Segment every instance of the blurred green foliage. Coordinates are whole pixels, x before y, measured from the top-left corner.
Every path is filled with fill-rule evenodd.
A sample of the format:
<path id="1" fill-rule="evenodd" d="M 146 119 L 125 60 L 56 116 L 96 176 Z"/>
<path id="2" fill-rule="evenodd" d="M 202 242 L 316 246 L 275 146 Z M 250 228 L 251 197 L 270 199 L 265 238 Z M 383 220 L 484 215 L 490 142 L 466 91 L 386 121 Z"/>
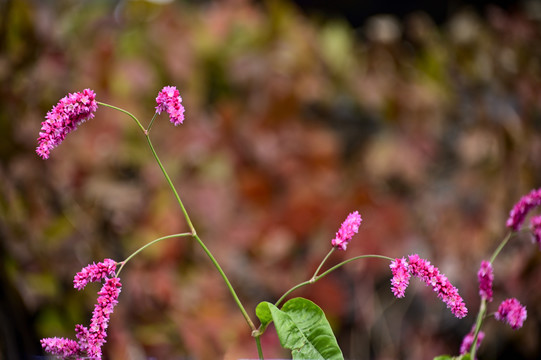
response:
<path id="1" fill-rule="evenodd" d="M 0 175 L 1 353 L 7 360 L 40 354 L 39 337 L 72 336 L 75 323 L 88 323 L 98 289 L 78 292 L 71 287 L 74 274 L 89 263 L 109 257 L 119 261 L 145 243 L 157 237 L 187 230 L 179 211 L 132 120 L 119 113 L 100 107 L 95 119 L 82 125 L 44 162 L 34 152 L 41 121 L 54 104 L 67 93 L 92 87 L 101 101 L 123 107 L 144 121 L 152 117 L 157 93 L 165 84 L 179 87 L 187 110 L 185 124 L 174 129 L 162 115 L 152 129 L 153 139 L 201 235 L 223 265 L 247 307 L 253 310 L 258 302 L 275 300 L 290 286 L 307 279 L 327 251 L 335 231 L 348 213 L 359 209 L 365 221 L 345 254 L 337 254 L 330 262 L 369 252 L 398 257 L 417 252 L 439 266 L 459 289 L 473 315 L 478 303 L 476 273 L 480 261 L 488 256 L 505 233 L 504 223 L 510 207 L 522 194 L 541 184 L 541 35 L 539 19 L 531 12 L 508 13 L 489 7 L 483 19 L 465 9 L 437 28 L 424 13 L 414 13 L 403 21 L 378 15 L 356 30 L 341 20 L 305 16 L 287 1 L 252 2 L 245 0 L 216 2 L 82 1 L 37 1 L 7 0 L 0 2 Z M 249 331 L 207 258 L 192 242 L 177 238 L 157 245 L 131 262 L 122 273 L 123 290 L 110 327 L 105 353 L 109 359 L 232 359 L 257 357 Z M 474 321 L 472 315 L 459 322 L 423 287 L 409 289 L 405 299 L 395 302 L 390 291 L 388 264 L 376 261 L 358 262 L 293 295 L 310 298 L 325 311 L 347 359 L 423 359 L 446 353 L 455 354 Z M 483 358 L 539 359 L 541 256 L 526 235 L 515 240 L 496 263 L 495 302 L 513 295 L 529 308 L 524 329 L 515 332 L 488 320 L 486 337 L 479 354 Z M 287 356 L 270 330 L 262 339 L 266 357 Z"/>

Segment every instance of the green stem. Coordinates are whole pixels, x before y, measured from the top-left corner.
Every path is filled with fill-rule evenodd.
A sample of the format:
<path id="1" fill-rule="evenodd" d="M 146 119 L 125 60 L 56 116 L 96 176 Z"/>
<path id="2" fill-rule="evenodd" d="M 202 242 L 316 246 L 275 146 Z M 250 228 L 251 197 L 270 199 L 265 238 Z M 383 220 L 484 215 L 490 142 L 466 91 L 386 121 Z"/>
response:
<path id="1" fill-rule="evenodd" d="M 260 360 L 264 360 L 264 358 L 261 345 L 260 339 L 260 335 L 256 335 L 258 336 L 255 336 L 256 346 L 257 344 L 258 355 Z"/>
<path id="2" fill-rule="evenodd" d="M 196 236 L 196 232 L 194 227 L 186 210 L 179 196 L 179 195 L 162 163 L 159 158 L 153 146 L 149 136 L 148 131 L 145 131 L 145 136 L 150 149 L 164 176 L 169 186 L 173 192 L 177 201 L 180 206 L 185 218 L 188 225 L 192 234 L 192 235 Z"/>
<path id="3" fill-rule="evenodd" d="M 480 307 L 476 321 L 474 333 L 474 339 L 471 346 L 470 350 L 471 358 L 475 359 L 477 348 L 478 335 L 480 331 L 483 322 L 486 316 L 487 306 L 487 300 L 482 297 L 481 300 Z M 516 232 L 510 231 L 500 243 L 493 253 L 490 259 L 490 264 L 492 265 L 496 258 L 505 246 L 515 233 Z"/>
<path id="4" fill-rule="evenodd" d="M 105 103 L 98 101 L 96 102 L 100 105 L 101 105 L 117 110 L 129 116 L 135 121 L 142 132 L 146 134 L 146 130 L 140 122 L 134 115 L 127 111 L 121 108 Z"/>
<path id="5" fill-rule="evenodd" d="M 311 279 L 315 279 L 317 275 L 326 261 L 331 255 L 335 250 L 335 249 L 333 246 L 327 255 L 326 255 L 316 270 Z"/>
<path id="6" fill-rule="evenodd" d="M 204 243 L 197 234 L 193 234 L 193 236 L 209 258 L 222 277 L 227 287 L 235 301 L 246 321 L 250 327 L 252 331 L 256 330 L 255 326 L 248 314 L 237 295 L 234 289 L 225 273 L 213 255 Z"/>
<path id="7" fill-rule="evenodd" d="M 274 305 L 277 306 L 291 293 L 296 290 L 304 286 L 314 283 L 323 277 L 327 275 L 333 271 L 346 264 L 353 261 L 364 258 L 379 258 L 391 261 L 395 260 L 386 256 L 370 254 L 371 255 L 362 255 L 351 258 L 340 263 L 332 267 L 324 272 L 320 275 L 316 275 L 320 268 L 316 272 L 312 278 L 308 280 L 296 285 L 284 293 Z M 325 261 L 332 251 L 332 250 L 327 256 L 322 263 Z"/>
<path id="8" fill-rule="evenodd" d="M 324 272 L 320 275 L 317 275 L 323 264 L 328 258 L 332 254 L 333 250 L 331 250 L 324 259 L 312 277 L 308 280 L 298 284 L 294 286 L 287 291 L 276 301 L 274 305 L 278 307 L 287 296 L 296 290 L 300 288 L 314 283 L 323 277 L 327 275 L 333 271 L 346 264 L 353 261 L 364 258 L 379 258 L 391 261 L 395 260 L 386 256 L 370 254 L 371 255 L 362 255 L 351 258 L 340 263 L 332 267 Z M 266 326 L 264 328 L 261 324 L 260 327 L 255 331 L 253 333 L 255 337 L 260 336 L 265 332 Z"/>
<path id="9" fill-rule="evenodd" d="M 191 234 L 204 251 L 220 274 L 225 282 L 227 287 L 239 308 L 246 321 L 252 330 L 256 330 L 255 326 L 241 302 L 225 273 L 213 255 L 196 233 L 196 231 L 184 206 L 168 174 L 160 160 L 154 148 L 147 131 L 145 135 L 149 146 L 162 172 L 166 179 L 168 184 L 175 196 L 177 201 L 181 208 L 187 223 L 191 230 Z"/>
<path id="10" fill-rule="evenodd" d="M 120 263 L 122 264 L 118 270 L 116 274 L 116 277 L 118 277 L 123 268 L 126 264 L 128 262 L 135 256 L 146 248 L 152 245 L 153 244 L 163 240 L 171 238 L 180 237 L 190 236 L 193 234 L 189 233 L 181 233 L 179 234 L 174 234 L 158 238 L 144 245 L 134 252 L 123 261 Z"/>
<path id="11" fill-rule="evenodd" d="M 149 134 L 152 126 L 156 117 L 157 117 L 157 113 L 154 113 L 154 115 L 149 124 L 146 130 L 145 134 Z"/>
<path id="12" fill-rule="evenodd" d="M 509 232 L 496 249 L 493 254 L 490 260 L 491 265 L 492 264 L 503 248 L 511 238 L 514 233 L 515 232 Z"/>
<path id="13" fill-rule="evenodd" d="M 112 105 L 100 102 L 98 104 L 115 109 L 130 116 L 137 124 L 144 134 L 150 149 L 166 180 L 169 186 L 173 192 L 178 203 L 182 211 L 186 221 L 190 229 L 190 233 L 186 233 L 171 235 L 157 239 L 145 245 L 130 255 L 127 259 L 123 261 L 117 273 L 117 277 L 125 265 L 130 259 L 149 246 L 159 241 L 172 237 L 187 236 L 191 236 L 196 239 L 196 240 L 210 259 L 224 280 L 229 290 L 250 328 L 255 332 L 256 328 L 238 297 L 228 278 L 213 255 L 203 242 L 198 236 L 185 207 L 182 202 L 178 193 L 162 163 L 155 150 L 149 135 L 149 132 L 153 124 L 156 117 L 155 113 L 149 124 L 148 129 L 145 129 L 137 118 L 132 114 L 127 111 Z"/>
<path id="14" fill-rule="evenodd" d="M 483 321 L 485 317 L 486 311 L 486 299 L 482 298 L 480 306 L 480 309 L 477 317 L 475 330 L 474 333 L 474 339 L 472 343 L 472 345 L 470 349 L 471 359 L 475 359 L 475 356 L 477 348 L 478 335 Z"/>

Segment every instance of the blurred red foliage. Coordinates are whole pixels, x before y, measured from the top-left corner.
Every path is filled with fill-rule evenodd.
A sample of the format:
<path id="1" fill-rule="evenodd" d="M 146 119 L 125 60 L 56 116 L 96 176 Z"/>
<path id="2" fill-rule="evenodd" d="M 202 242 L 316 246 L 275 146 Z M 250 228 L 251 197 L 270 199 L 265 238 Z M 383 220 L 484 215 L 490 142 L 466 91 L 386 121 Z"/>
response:
<path id="1" fill-rule="evenodd" d="M 426 15 L 417 12 L 401 23 L 389 17 L 374 17 L 361 29 L 352 29 L 344 21 L 307 18 L 286 2 L 255 3 L 240 1 L 207 2 L 203 5 L 107 2 L 55 3 L 8 2 L 0 49 L 0 126 L 4 135 L 0 148 L 0 237 L 2 273 L 2 327 L 21 339 L 3 339 L 0 348 L 7 358 L 38 354 L 40 336 L 73 336 L 73 325 L 87 322 L 96 294 L 91 290 L 79 294 L 71 286 L 73 275 L 88 263 L 108 257 L 120 261 L 142 245 L 160 236 L 187 230 L 183 218 L 133 121 L 124 115 L 101 106 L 94 119 L 78 128 L 44 163 L 34 152 L 40 123 L 48 110 L 67 93 L 90 87 L 96 91 L 98 100 L 128 109 L 145 123 L 153 116 L 156 95 L 165 84 L 179 87 L 186 107 L 186 122 L 176 129 L 162 115 L 153 126 L 152 138 L 200 234 L 221 263 L 252 315 L 258 302 L 276 300 L 290 287 L 309 278 L 329 248 L 335 232 L 350 211 L 359 210 L 364 220 L 346 253 L 335 252 L 329 266 L 352 256 L 371 253 L 400 257 L 416 252 L 435 263 L 459 289 L 473 315 L 478 305 L 476 273 L 481 260 L 489 256 L 505 234 L 506 214 L 523 193 L 541 185 L 541 55 L 539 19 L 490 8 L 484 20 L 465 10 L 437 28 Z M 111 359 L 234 359 L 258 356 L 249 330 L 218 275 L 202 251 L 187 237 L 159 243 L 131 261 L 122 274 L 124 287 L 111 322 L 105 353 Z M 350 264 L 317 283 L 292 295 L 309 297 L 325 310 L 348 359 L 426 359 L 442 353 L 458 353 L 461 338 L 469 332 L 475 316 L 459 321 L 422 284 L 408 289 L 405 299 L 395 301 L 390 290 L 388 263 L 373 259 Z M 541 256 L 526 236 L 515 239 L 495 263 L 495 302 L 513 295 L 529 308 L 525 328 L 514 333 L 488 320 L 487 333 L 479 355 L 483 358 L 539 358 L 540 307 L 539 270 Z M 271 328 L 261 339 L 267 357 L 287 357 Z"/>

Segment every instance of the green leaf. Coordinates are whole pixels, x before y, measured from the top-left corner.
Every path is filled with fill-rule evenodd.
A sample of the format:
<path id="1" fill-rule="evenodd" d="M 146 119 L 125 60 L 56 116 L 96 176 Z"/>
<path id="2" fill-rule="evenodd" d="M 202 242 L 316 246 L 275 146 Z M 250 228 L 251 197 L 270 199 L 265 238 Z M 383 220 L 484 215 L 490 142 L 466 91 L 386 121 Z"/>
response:
<path id="1" fill-rule="evenodd" d="M 455 357 L 454 357 L 450 355 L 441 355 L 434 358 L 433 360 L 471 360 L 471 357 L 469 353 L 462 355 Z"/>
<path id="2" fill-rule="evenodd" d="M 286 348 L 291 350 L 293 359 L 327 360 L 344 359 L 335 337 L 323 311 L 315 303 L 303 298 L 294 298 L 285 303 L 281 310 L 272 304 L 266 302 L 266 306 L 270 312 L 282 347 Z M 258 317 L 267 320 L 265 305 L 260 304 L 258 307 L 260 311 Z"/>
<path id="3" fill-rule="evenodd" d="M 272 315 L 269 308 L 269 305 L 273 305 L 271 303 L 267 302 L 262 302 L 257 305 L 256 310 L 256 315 L 259 319 L 261 323 L 261 328 L 264 329 L 268 326 L 269 323 L 273 321 Z"/>

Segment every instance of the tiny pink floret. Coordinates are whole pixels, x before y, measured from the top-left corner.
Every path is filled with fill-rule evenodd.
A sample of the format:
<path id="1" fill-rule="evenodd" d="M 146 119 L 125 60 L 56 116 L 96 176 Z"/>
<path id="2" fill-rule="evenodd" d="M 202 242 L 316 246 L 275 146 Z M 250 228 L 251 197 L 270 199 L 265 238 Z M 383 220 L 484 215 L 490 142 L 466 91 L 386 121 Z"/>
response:
<path id="1" fill-rule="evenodd" d="M 527 319 L 527 312 L 526 307 L 522 306 L 519 301 L 515 298 L 511 298 L 503 301 L 500 305 L 497 311 L 494 315 L 497 320 L 507 323 L 514 330 L 518 329 L 523 326 L 523 322 Z"/>
<path id="2" fill-rule="evenodd" d="M 161 112 L 166 111 L 170 117 L 170 121 L 176 126 L 182 124 L 184 120 L 184 114 L 185 110 L 182 104 L 182 99 L 179 92 L 176 87 L 172 86 L 165 86 L 159 93 L 156 99 L 157 104 L 156 109 L 156 113 L 161 114 Z"/>
<path id="3" fill-rule="evenodd" d="M 340 250 L 346 250 L 348 244 L 352 238 L 358 231 L 360 225 L 362 221 L 362 219 L 358 211 L 349 214 L 345 221 L 342 224 L 334 239 L 332 241 L 332 246 Z"/>

